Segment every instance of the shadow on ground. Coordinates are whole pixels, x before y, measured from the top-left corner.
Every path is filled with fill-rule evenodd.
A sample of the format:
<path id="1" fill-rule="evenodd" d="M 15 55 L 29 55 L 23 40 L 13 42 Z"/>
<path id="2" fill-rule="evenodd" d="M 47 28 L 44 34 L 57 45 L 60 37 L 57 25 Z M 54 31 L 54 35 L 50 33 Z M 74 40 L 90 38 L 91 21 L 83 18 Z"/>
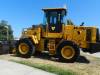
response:
<path id="1" fill-rule="evenodd" d="M 87 64 L 91 62 L 84 56 L 79 56 L 79 57 L 76 61 L 76 62 L 83 63 L 87 63 Z"/>
<path id="2" fill-rule="evenodd" d="M 46 54 L 39 54 L 38 56 L 38 54 L 33 57 L 38 58 L 46 60 L 51 60 L 57 62 L 59 62 L 59 59 L 55 57 L 51 57 L 50 55 Z M 79 56 L 79 58 L 75 61 L 79 63 L 84 63 L 89 64 L 91 62 L 84 56 Z M 62 62 L 65 63 L 67 62 Z"/>
<path id="3" fill-rule="evenodd" d="M 43 53 L 39 53 L 35 54 L 32 58 L 38 58 L 46 60 L 49 60 L 57 62 L 62 62 L 60 61 L 59 60 L 59 59 L 55 57 L 51 57 L 49 54 Z M 78 59 L 77 58 L 76 63 L 84 63 L 89 64 L 90 62 L 85 56 L 81 56 L 81 54 Z M 11 54 L 11 56 L 16 57 L 16 55 L 15 54 Z M 67 62 L 63 62 L 61 63 L 65 63 Z M 28 59 L 27 57 L 26 59 Z"/>

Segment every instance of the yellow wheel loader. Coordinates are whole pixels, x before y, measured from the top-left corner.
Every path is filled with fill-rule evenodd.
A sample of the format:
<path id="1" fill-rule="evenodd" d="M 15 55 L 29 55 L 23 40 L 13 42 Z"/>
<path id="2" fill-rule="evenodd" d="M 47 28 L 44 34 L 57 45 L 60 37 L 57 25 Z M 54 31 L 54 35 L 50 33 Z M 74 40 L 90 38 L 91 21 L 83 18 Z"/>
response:
<path id="1" fill-rule="evenodd" d="M 39 25 L 33 25 L 32 27 L 24 29 L 23 30 L 22 34 L 19 40 L 16 45 L 16 52 L 17 56 L 24 57 L 24 58 L 28 58 L 32 56 L 33 55 L 38 52 L 38 53 L 42 53 L 46 51 L 52 56 L 55 56 L 60 59 L 59 60 L 67 62 L 75 62 L 77 58 L 78 58 L 80 54 L 80 50 L 84 50 L 82 51 L 92 53 L 98 52 L 100 51 L 99 34 L 99 32 L 97 28 L 93 27 L 86 27 L 82 26 L 68 25 L 65 24 L 64 19 L 67 13 L 67 10 L 64 8 L 49 8 L 47 9 L 42 9 L 44 12 L 44 23 Z"/>

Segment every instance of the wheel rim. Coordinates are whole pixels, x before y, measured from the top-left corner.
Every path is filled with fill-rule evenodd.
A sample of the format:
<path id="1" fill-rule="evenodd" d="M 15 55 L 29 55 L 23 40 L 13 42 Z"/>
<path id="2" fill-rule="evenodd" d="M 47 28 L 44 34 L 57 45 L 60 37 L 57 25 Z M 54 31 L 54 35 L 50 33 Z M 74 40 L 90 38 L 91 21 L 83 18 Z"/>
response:
<path id="1" fill-rule="evenodd" d="M 22 54 L 27 54 L 29 50 L 29 46 L 25 43 L 21 43 L 19 46 L 19 52 Z"/>
<path id="2" fill-rule="evenodd" d="M 73 47 L 69 46 L 64 46 L 61 51 L 61 53 L 63 57 L 63 58 L 68 59 L 74 58 L 72 57 L 75 55 L 75 51 Z"/>

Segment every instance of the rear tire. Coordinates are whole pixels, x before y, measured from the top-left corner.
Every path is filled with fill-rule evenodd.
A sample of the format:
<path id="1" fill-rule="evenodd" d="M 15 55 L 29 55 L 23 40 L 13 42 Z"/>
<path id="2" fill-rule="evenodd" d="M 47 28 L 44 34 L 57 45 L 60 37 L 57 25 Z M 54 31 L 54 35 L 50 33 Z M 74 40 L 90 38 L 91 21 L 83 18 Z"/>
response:
<path id="1" fill-rule="evenodd" d="M 19 40 L 17 44 L 16 43 L 16 47 L 17 51 L 16 49 L 16 55 L 20 57 L 26 58 L 30 58 L 35 52 L 35 47 L 31 41 L 32 40 L 26 38 L 24 39 Z"/>
<path id="2" fill-rule="evenodd" d="M 80 51 L 77 45 L 74 43 L 70 41 L 64 41 L 61 43 L 60 44 L 57 49 L 56 52 L 57 50 L 56 54 L 57 52 L 57 57 L 58 57 L 60 61 L 71 63 L 75 62 L 79 56 L 80 55 Z"/>

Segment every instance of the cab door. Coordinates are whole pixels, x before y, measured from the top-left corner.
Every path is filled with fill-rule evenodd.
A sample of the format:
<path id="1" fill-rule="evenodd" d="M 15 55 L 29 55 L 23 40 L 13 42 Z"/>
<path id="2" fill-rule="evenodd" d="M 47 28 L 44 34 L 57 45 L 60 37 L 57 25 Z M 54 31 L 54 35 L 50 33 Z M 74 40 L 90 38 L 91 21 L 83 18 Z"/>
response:
<path id="1" fill-rule="evenodd" d="M 55 13 L 53 13 L 50 17 L 49 15 L 48 24 L 48 29 L 50 33 L 58 33 L 62 32 L 62 28 L 61 19 L 60 15 L 59 15 Z"/>

